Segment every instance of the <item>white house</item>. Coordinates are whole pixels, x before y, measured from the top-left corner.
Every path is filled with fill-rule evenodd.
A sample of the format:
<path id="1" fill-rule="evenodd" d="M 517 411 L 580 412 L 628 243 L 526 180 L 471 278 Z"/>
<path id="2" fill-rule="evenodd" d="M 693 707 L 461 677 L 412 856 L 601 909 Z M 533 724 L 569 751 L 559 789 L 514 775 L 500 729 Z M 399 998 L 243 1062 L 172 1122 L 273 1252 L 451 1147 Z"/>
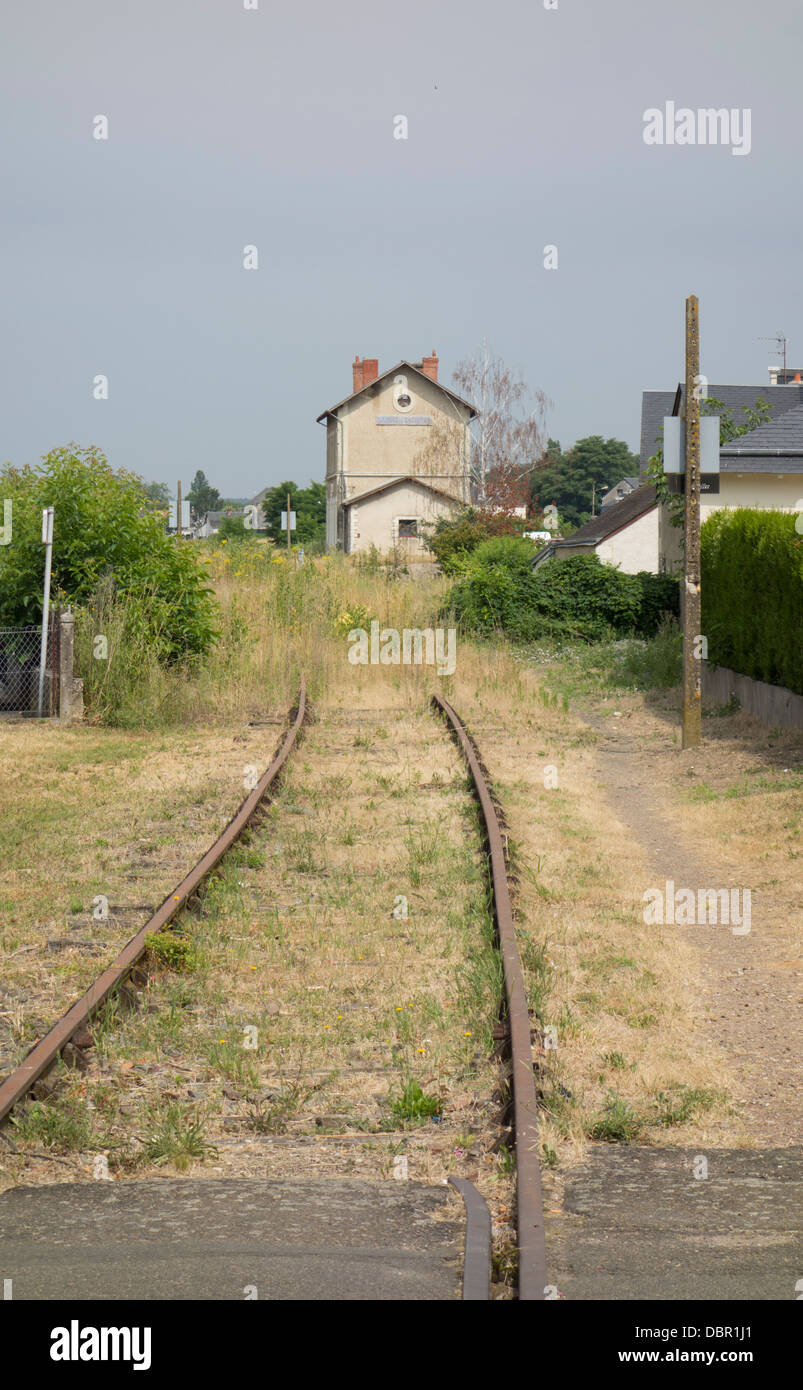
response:
<path id="1" fill-rule="evenodd" d="M 700 501 L 701 523 L 717 509 L 752 508 L 794 512 L 803 511 L 803 386 L 798 372 L 788 385 L 761 387 L 708 386 L 709 396 L 722 402 L 739 424 L 744 407 L 752 408 L 758 398 L 764 397 L 772 413 L 767 422 L 721 446 L 718 491 L 702 491 Z M 644 570 L 656 573 L 677 571 L 682 561 L 681 529 L 671 525 L 668 509 L 658 503 L 654 488 L 643 481 L 640 486 L 604 506 L 602 513 L 565 540 L 552 542 L 535 557 L 534 568 L 553 558 L 592 552 L 629 574 Z M 642 468 L 659 446 L 663 417 L 680 413 L 684 388 L 680 384 L 675 392 L 644 392 L 642 410 Z"/>
<path id="2" fill-rule="evenodd" d="M 603 562 L 619 567 L 624 573 L 637 573 L 645 570 L 658 573 L 658 565 L 661 509 L 658 503 L 655 487 L 644 485 L 632 491 L 619 502 L 612 504 L 566 539 L 550 541 L 534 558 L 533 569 L 553 559 L 595 552 Z"/>

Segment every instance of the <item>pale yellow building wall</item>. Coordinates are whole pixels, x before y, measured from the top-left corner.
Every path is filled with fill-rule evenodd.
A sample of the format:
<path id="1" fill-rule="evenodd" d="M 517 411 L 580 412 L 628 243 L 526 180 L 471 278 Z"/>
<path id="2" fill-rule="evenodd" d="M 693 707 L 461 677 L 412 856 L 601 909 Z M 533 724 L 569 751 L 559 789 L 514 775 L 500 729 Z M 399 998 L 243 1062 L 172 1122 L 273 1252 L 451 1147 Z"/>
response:
<path id="1" fill-rule="evenodd" d="M 468 410 L 446 396 L 436 383 L 412 373 L 400 373 L 407 376 L 408 390 L 414 402 L 408 416 L 428 415 L 432 417 L 432 425 L 393 424 L 377 425 L 377 417 L 383 416 L 402 421 L 407 417 L 394 408 L 394 373 L 376 390 L 345 404 L 341 409 L 343 464 L 346 499 L 371 489 L 391 477 L 421 472 L 420 454 L 430 441 L 437 427 L 450 423 L 457 426 L 459 433 L 455 455 L 450 461 L 427 467 L 425 475 L 433 485 L 452 493 L 462 501 L 468 501 L 467 465 L 468 455 Z M 327 449 L 327 471 L 336 467 L 336 446 Z"/>
<path id="2" fill-rule="evenodd" d="M 803 474 L 745 474 L 721 473 L 720 478 L 720 493 L 701 493 L 701 525 L 716 511 L 723 509 L 752 508 L 793 512 L 801 509 L 796 504 L 803 500 Z M 660 529 L 660 553 L 668 572 L 676 572 L 682 564 L 682 528 L 670 526 L 667 510 L 662 509 Z"/>
<path id="3" fill-rule="evenodd" d="M 416 538 L 398 538 L 398 522 L 400 518 L 416 518 L 420 522 L 434 523 L 438 518 L 452 516 L 458 509 L 459 503 L 437 496 L 424 487 L 413 484 L 402 484 L 377 495 L 354 503 L 347 509 L 350 515 L 349 548 L 350 553 L 367 550 L 372 544 L 384 554 L 395 550 L 400 559 L 425 557 L 430 555 L 420 535 Z"/>

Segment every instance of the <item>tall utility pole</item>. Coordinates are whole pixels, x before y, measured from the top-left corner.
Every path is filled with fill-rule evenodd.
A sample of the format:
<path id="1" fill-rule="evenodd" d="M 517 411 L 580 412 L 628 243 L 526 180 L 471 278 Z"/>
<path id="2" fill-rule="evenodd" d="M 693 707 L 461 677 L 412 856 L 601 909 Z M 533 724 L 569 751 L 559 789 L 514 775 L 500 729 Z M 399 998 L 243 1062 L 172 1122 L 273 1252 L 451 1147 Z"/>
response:
<path id="1" fill-rule="evenodd" d="M 686 301 L 685 450 L 684 578 L 682 602 L 683 646 L 683 687 L 682 748 L 697 747 L 701 741 L 701 660 L 699 638 L 701 629 L 700 515 L 700 409 L 697 391 L 699 372 L 699 338 L 698 299 L 692 294 Z"/>
<path id="2" fill-rule="evenodd" d="M 182 489 L 181 482 L 177 482 L 177 526 L 176 539 L 180 542 L 182 535 Z"/>

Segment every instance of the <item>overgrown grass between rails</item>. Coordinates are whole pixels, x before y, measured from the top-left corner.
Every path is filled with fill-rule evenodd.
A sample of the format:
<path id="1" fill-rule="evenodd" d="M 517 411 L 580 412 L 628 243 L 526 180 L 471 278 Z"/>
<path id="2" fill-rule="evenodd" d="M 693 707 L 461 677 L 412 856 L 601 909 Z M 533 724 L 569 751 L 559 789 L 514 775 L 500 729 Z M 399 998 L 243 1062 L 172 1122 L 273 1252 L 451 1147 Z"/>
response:
<path id="1" fill-rule="evenodd" d="M 206 1140 L 204 1132 L 204 1118 L 196 1109 L 173 1102 L 163 1106 L 155 1104 L 145 1116 L 146 1133 L 141 1142 L 144 1159 L 157 1166 L 169 1163 L 180 1171 L 185 1171 L 192 1161 L 217 1156 L 217 1149 Z"/>

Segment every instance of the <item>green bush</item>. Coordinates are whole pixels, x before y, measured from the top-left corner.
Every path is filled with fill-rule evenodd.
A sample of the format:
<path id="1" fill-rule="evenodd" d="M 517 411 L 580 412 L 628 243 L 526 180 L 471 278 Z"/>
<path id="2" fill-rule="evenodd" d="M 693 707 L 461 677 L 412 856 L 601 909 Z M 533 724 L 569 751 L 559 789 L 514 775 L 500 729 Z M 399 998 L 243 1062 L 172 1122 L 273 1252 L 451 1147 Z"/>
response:
<path id="1" fill-rule="evenodd" d="M 588 641 L 600 640 L 610 632 L 650 636 L 657 628 L 662 614 L 677 612 L 678 594 L 677 581 L 664 576 L 628 575 L 602 563 L 595 554 L 551 561 L 534 573 L 529 565 L 482 564 L 474 557 L 464 568 L 463 577 L 450 592 L 448 605 L 466 630 L 488 632 L 501 629 L 515 641 L 534 641 L 550 635 L 581 638 Z"/>
<path id="2" fill-rule="evenodd" d="M 509 536 L 491 537 L 480 543 L 473 552 L 469 563 L 481 566 L 498 566 L 516 573 L 530 573 L 536 548 L 531 541 L 521 537 Z"/>
<path id="3" fill-rule="evenodd" d="M 507 512 L 494 512 L 466 506 L 456 517 L 442 517 L 436 522 L 432 534 L 426 538 L 426 543 L 445 574 L 459 573 L 463 561 L 487 540 L 499 538 L 521 538 L 520 533 L 527 523 Z"/>
<path id="4" fill-rule="evenodd" d="M 168 662 L 205 652 L 214 639 L 214 605 L 206 575 L 191 547 L 169 538 L 159 517 L 152 513 L 142 480 L 124 470 L 113 471 L 100 450 L 71 445 L 51 451 L 37 467 L 15 468 L 8 464 L 0 471 L 0 498 L 12 500 L 12 542 L 0 548 L 0 626 L 37 623 L 41 615 L 45 547 L 41 543 L 41 512 L 51 504 L 55 509 L 52 561 L 53 598 L 80 606 L 92 604 L 101 589 L 126 602 L 129 633 L 143 640 L 158 661 Z"/>
<path id="5" fill-rule="evenodd" d="M 436 522 L 433 534 L 427 538 L 426 544 L 434 555 L 444 573 L 448 574 L 455 573 L 460 561 L 475 550 L 490 535 L 485 522 L 474 509 L 468 509 L 454 520 L 441 518 Z"/>
<path id="6" fill-rule="evenodd" d="M 218 531 L 214 535 L 218 543 L 224 539 L 228 542 L 238 541 L 252 544 L 255 540 L 254 529 L 245 527 L 244 517 L 240 515 L 234 516 L 224 516 L 221 519 Z"/>
<path id="7" fill-rule="evenodd" d="M 795 515 L 755 509 L 716 512 L 705 523 L 701 531 L 702 628 L 708 639 L 708 659 L 746 675 L 803 694 L 803 538 L 795 530 Z"/>

